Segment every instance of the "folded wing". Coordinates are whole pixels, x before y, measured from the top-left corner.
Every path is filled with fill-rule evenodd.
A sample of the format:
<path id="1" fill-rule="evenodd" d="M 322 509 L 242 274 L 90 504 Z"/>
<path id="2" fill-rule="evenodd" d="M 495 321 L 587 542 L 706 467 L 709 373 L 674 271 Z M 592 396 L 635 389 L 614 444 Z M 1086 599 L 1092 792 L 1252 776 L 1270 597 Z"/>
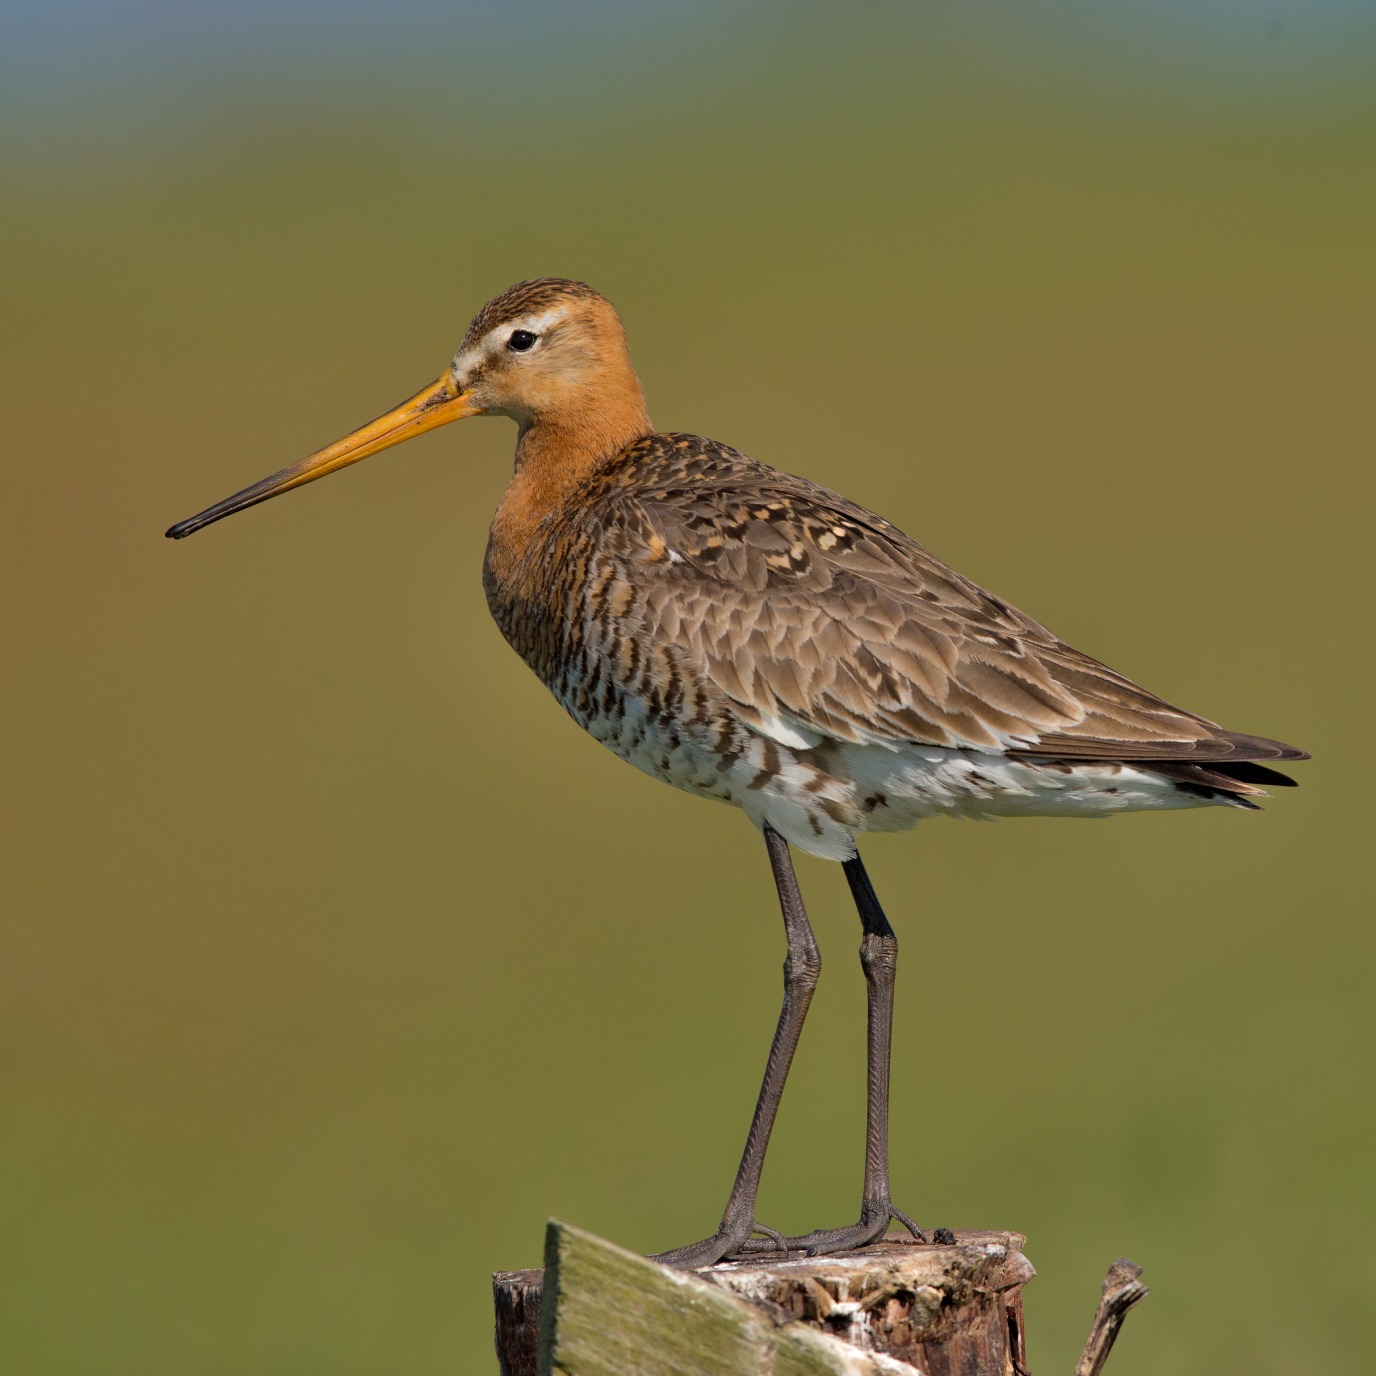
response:
<path id="1" fill-rule="evenodd" d="M 962 577 L 887 522 L 823 488 L 733 456 L 737 461 L 723 479 L 637 491 L 629 524 L 640 527 L 644 556 L 663 566 L 645 605 L 658 630 L 691 650 L 738 715 L 755 729 L 800 749 L 828 740 L 897 746 L 924 744 L 1069 761 L 1137 761 L 1194 767 L 1183 779 L 1207 785 L 1208 766 L 1306 757 L 1303 750 L 1230 730 L 1170 704 L 1061 641 L 1039 624 Z M 1252 766 L 1252 781 L 1290 782 L 1275 772 Z"/>

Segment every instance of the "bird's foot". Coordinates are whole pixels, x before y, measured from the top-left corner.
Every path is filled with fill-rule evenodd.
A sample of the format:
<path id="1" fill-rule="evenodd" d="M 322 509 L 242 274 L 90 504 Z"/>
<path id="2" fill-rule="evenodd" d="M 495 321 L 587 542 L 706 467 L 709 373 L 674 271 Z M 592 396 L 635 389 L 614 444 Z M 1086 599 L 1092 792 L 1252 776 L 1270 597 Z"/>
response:
<path id="1" fill-rule="evenodd" d="M 786 1252 L 788 1244 L 782 1234 L 752 1219 L 743 1224 L 730 1224 L 725 1222 L 716 1235 L 700 1242 L 650 1256 L 649 1260 L 678 1269 L 697 1269 L 713 1265 L 730 1257 L 774 1251 Z"/>
<path id="2" fill-rule="evenodd" d="M 805 1235 L 784 1238 L 784 1243 L 789 1250 L 800 1250 L 810 1257 L 866 1247 L 880 1240 L 887 1232 L 891 1220 L 901 1223 L 920 1244 L 928 1240 L 914 1221 L 889 1201 L 863 1205 L 860 1222 L 852 1226 L 827 1230 L 817 1230 Z M 742 1252 L 755 1255 L 771 1249 L 771 1245 L 750 1237 L 742 1246 Z"/>

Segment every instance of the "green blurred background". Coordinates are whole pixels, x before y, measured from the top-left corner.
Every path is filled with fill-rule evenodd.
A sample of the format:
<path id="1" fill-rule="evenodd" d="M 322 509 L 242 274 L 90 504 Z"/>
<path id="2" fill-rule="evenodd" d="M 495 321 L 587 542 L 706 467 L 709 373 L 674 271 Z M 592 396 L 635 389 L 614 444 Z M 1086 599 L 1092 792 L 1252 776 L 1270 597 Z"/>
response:
<path id="1" fill-rule="evenodd" d="M 486 525 L 511 465 L 506 423 L 453 428 L 174 546 L 162 528 L 374 416 L 436 375 L 482 301 L 524 275 L 582 276 L 620 305 L 658 424 L 716 436 L 865 501 L 1080 646 L 1194 710 L 1311 748 L 1301 788 L 1256 815 L 1225 811 L 981 826 L 938 823 L 865 849 L 903 944 L 892 1109 L 897 1200 L 927 1224 L 1022 1229 L 1041 1275 L 1027 1291 L 1032 1369 L 1071 1369 L 1108 1261 L 1133 1256 L 1154 1288 L 1112 1360 L 1114 1373 L 1328 1373 L 1366 1368 L 1372 1303 L 1373 1023 L 1369 813 L 1376 200 L 1376 23 L 1369 5 L 1329 3 L 902 6 L 296 4 L 209 9 L 70 2 L 4 9 L 3 90 L 4 708 L 0 1370 L 16 1373 L 433 1373 L 490 1371 L 488 1272 L 535 1263 L 551 1213 L 644 1251 L 710 1232 L 730 1184 L 777 1009 L 782 940 L 762 847 L 740 815 L 652 784 L 578 733 L 488 623 L 478 578 Z M 858 1204 L 863 1114 L 863 996 L 856 921 L 837 866 L 800 862 L 827 965 L 767 1165 L 760 1216 L 788 1231 L 848 1221 Z"/>

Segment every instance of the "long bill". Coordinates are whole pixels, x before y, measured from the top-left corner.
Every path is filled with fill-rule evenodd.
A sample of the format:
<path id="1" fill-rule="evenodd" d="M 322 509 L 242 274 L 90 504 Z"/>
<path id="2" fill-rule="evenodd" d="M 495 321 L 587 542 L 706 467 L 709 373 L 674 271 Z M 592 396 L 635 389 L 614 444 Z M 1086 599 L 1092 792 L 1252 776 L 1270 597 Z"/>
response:
<path id="1" fill-rule="evenodd" d="M 331 445 L 217 503 L 165 531 L 168 538 L 181 539 L 222 518 L 300 486 L 441 425 L 478 413 L 468 392 L 460 392 L 448 372 L 436 382 L 382 416 Z"/>

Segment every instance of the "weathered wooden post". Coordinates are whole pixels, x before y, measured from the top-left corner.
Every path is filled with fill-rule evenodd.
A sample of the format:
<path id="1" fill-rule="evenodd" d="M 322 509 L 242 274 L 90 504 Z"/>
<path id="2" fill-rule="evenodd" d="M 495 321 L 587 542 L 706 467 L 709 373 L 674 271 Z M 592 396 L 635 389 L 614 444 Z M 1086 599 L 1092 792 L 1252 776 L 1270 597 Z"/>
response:
<path id="1" fill-rule="evenodd" d="M 1035 1272 L 1023 1254 L 1024 1237 L 1009 1232 L 958 1232 L 950 1242 L 922 1246 L 894 1236 L 864 1251 L 820 1258 L 759 1256 L 690 1273 L 671 1270 L 559 1221 L 550 1221 L 544 1271 L 498 1272 L 494 1277 L 497 1352 L 502 1376 L 1026 1376 L 1021 1290 Z M 1127 1311 L 1147 1293 L 1132 1262 L 1120 1261 L 1110 1270 L 1076 1376 L 1098 1376 Z"/>

